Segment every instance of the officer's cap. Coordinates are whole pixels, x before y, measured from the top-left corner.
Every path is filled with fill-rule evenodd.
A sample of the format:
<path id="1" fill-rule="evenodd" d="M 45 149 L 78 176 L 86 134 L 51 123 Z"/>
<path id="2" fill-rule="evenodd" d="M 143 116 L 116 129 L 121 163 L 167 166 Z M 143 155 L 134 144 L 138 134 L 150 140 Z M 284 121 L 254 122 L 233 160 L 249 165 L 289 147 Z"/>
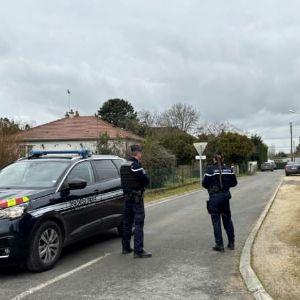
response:
<path id="1" fill-rule="evenodd" d="M 142 147 L 139 145 L 132 145 L 130 146 L 131 152 L 142 152 Z"/>

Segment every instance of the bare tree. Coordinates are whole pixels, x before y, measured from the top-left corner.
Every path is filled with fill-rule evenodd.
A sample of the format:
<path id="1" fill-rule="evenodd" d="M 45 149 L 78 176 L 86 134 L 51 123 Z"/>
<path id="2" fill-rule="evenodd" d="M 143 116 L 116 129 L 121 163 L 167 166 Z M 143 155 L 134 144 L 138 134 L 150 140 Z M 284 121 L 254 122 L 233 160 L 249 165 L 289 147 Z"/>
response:
<path id="1" fill-rule="evenodd" d="M 143 110 L 139 112 L 138 113 L 138 118 L 141 124 L 144 126 L 148 127 L 148 128 L 157 126 L 159 123 L 159 115 L 158 113 L 147 110 Z"/>
<path id="2" fill-rule="evenodd" d="M 10 163 L 14 161 L 18 158 L 19 154 L 19 143 L 17 134 L 20 130 L 19 125 L 12 120 L 10 120 L 7 118 L 0 118 L 0 169 Z"/>
<path id="3" fill-rule="evenodd" d="M 200 128 L 199 127 L 199 132 L 214 136 L 219 136 L 220 134 L 225 132 L 242 133 L 242 130 L 239 129 L 235 126 L 227 121 L 228 122 L 213 122 L 209 123 L 204 126 Z"/>
<path id="4" fill-rule="evenodd" d="M 4 134 L 4 133 L 0 131 L 0 169 L 5 166 L 19 158 L 19 141 L 16 135 L 12 135 Z"/>
<path id="5" fill-rule="evenodd" d="M 200 118 L 200 114 L 197 110 L 197 109 L 190 105 L 182 103 L 176 103 L 169 109 L 165 111 L 160 115 L 160 119 L 159 122 L 160 126 L 169 127 L 174 127 L 186 132 L 190 132 L 193 131 L 196 126 L 197 125 Z"/>

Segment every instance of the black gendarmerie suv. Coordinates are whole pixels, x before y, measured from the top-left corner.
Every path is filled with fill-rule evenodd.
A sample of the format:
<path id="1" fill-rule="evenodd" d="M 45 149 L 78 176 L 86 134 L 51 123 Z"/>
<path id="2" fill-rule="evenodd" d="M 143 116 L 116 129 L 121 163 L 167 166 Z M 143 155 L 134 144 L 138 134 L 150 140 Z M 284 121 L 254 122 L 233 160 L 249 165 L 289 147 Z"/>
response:
<path id="1" fill-rule="evenodd" d="M 123 206 L 123 193 L 120 180 L 119 169 L 124 161 L 121 157 L 104 155 L 96 156 L 90 156 L 87 150 L 79 151 L 32 151 L 30 156 L 13 163 L 0 171 L 0 262 L 12 262 L 25 261 L 29 270 L 40 271 L 51 269 L 60 257 L 62 247 L 73 242 L 94 234 L 101 230 L 115 228 L 121 229 Z"/>

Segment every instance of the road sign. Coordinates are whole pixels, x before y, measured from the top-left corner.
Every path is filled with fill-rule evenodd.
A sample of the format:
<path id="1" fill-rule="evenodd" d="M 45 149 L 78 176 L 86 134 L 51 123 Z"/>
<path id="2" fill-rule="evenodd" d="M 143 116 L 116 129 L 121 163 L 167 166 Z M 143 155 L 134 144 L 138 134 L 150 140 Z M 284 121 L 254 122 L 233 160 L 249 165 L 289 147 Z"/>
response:
<path id="1" fill-rule="evenodd" d="M 197 161 L 198 159 L 200 164 L 199 166 L 200 174 L 200 183 L 201 185 L 202 177 L 202 160 L 207 158 L 205 157 L 207 156 L 202 155 L 205 148 L 206 148 L 207 144 L 207 142 L 203 142 L 199 143 L 195 143 L 193 144 L 197 151 L 199 155 L 197 156 L 196 157 Z"/>
<path id="2" fill-rule="evenodd" d="M 202 142 L 200 143 L 195 143 L 193 144 L 197 151 L 199 155 L 203 155 L 202 154 L 207 145 L 207 142 Z"/>
<path id="3" fill-rule="evenodd" d="M 194 157 L 196 158 L 194 159 L 198 160 L 203 159 L 201 160 L 206 160 L 206 155 L 201 155 L 203 156 L 198 155 Z"/>

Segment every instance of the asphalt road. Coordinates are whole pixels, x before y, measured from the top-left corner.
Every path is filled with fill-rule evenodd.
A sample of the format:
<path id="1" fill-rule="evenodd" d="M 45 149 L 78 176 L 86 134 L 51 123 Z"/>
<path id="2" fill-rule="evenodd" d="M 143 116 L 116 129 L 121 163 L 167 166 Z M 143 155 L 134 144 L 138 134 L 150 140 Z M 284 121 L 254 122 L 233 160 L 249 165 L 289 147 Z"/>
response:
<path id="1" fill-rule="evenodd" d="M 239 258 L 242 248 L 250 230 L 278 185 L 280 178 L 284 175 L 283 171 L 276 171 L 271 173 L 260 173 L 254 176 L 240 178 L 238 187 L 232 190 L 231 206 L 236 233 L 236 250 L 223 253 L 212 252 L 211 248 L 214 244 L 211 222 L 206 210 L 207 192 L 203 191 L 180 197 L 161 203 L 157 203 L 147 207 L 145 230 L 145 248 L 153 253 L 153 259 L 133 259 L 132 255 L 121 256 L 120 240 L 114 230 L 64 249 L 62 257 L 54 269 L 43 273 L 31 273 L 23 269 L 16 268 L 0 269 L 0 299 L 44 299 L 85 299 L 200 299 L 228 299 L 233 300 L 252 299 L 243 285 L 238 268 Z"/>

